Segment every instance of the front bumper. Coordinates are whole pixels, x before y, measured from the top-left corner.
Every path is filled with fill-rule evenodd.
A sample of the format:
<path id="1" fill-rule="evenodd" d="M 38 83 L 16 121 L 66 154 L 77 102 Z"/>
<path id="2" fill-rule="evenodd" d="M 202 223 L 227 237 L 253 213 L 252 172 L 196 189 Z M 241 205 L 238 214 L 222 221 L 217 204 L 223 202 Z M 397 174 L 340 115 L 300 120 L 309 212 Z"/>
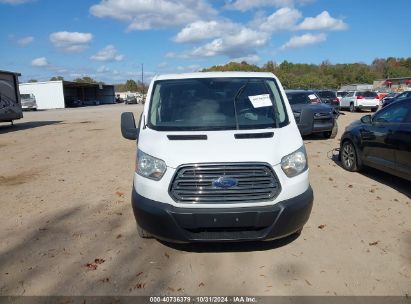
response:
<path id="1" fill-rule="evenodd" d="M 22 109 L 37 109 L 37 105 L 22 105 Z"/>
<path id="2" fill-rule="evenodd" d="M 304 123 L 297 124 L 298 127 L 302 136 L 309 135 L 313 133 L 316 133 L 328 131 L 332 131 L 335 121 L 336 120 L 323 122 L 319 120 L 314 120 L 307 124 L 308 123 L 302 124 Z"/>
<path id="3" fill-rule="evenodd" d="M 328 120 L 321 121 L 323 120 L 314 120 L 313 128 L 312 129 L 312 133 L 315 133 L 327 131 L 332 131 L 335 121 L 334 119 L 328 119 Z"/>
<path id="4" fill-rule="evenodd" d="M 358 104 L 357 107 L 359 109 L 371 109 L 378 108 L 379 106 L 379 104 L 367 104 L 369 105 Z"/>
<path id="5" fill-rule="evenodd" d="M 229 208 L 181 208 L 148 199 L 138 194 L 133 187 L 132 200 L 132 205 L 137 224 L 155 237 L 162 240 L 181 243 L 190 242 L 247 241 L 269 240 L 281 238 L 299 231 L 307 221 L 310 215 L 313 203 L 313 192 L 310 186 L 306 192 L 291 199 L 285 200 L 270 206 L 263 207 Z"/>

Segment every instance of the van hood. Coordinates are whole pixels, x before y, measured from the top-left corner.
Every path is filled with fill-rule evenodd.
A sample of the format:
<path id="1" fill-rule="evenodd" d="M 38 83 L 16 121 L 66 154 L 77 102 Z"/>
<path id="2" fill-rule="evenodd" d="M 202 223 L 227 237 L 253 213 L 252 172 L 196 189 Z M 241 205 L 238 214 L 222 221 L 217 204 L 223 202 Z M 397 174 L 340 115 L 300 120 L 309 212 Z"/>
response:
<path id="1" fill-rule="evenodd" d="M 293 152 L 302 146 L 303 142 L 297 127 L 290 123 L 288 126 L 277 129 L 215 131 L 176 132 L 156 131 L 148 128 L 140 130 L 138 148 L 142 151 L 150 155 L 165 161 L 168 167 L 175 168 L 184 164 L 203 163 L 226 162 L 264 162 L 273 165 L 279 164 L 284 156 Z M 250 135 L 253 137 L 257 134 L 266 133 L 274 132 L 272 137 L 265 138 L 235 138 L 235 134 L 247 134 L 242 137 Z M 181 135 L 199 136 L 199 134 L 208 139 L 181 139 Z"/>

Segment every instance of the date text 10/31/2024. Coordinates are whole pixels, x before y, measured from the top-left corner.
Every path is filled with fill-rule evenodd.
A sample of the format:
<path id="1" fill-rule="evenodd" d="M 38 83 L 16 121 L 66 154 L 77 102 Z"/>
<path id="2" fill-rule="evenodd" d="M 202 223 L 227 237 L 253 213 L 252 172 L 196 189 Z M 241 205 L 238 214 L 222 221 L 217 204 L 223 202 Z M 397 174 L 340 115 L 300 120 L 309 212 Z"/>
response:
<path id="1" fill-rule="evenodd" d="M 159 296 L 157 297 L 150 297 L 150 303 L 258 303 L 257 299 L 254 297 L 235 296 L 231 297 L 227 297 L 223 296 L 219 297 L 207 296 L 198 296 L 194 297 L 184 296 Z"/>

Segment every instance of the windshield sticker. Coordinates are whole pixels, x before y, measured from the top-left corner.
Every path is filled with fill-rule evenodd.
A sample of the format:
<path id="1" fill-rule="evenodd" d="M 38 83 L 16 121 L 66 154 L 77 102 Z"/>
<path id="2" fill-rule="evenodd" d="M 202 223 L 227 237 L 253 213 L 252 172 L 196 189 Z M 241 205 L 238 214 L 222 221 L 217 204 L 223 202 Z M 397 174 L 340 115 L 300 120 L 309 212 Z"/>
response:
<path id="1" fill-rule="evenodd" d="M 311 93 L 308 97 L 311 99 L 316 99 L 317 98 L 316 95 L 312 94 Z"/>
<path id="2" fill-rule="evenodd" d="M 264 94 L 262 95 L 248 96 L 248 97 L 252 104 L 254 108 L 267 107 L 272 106 L 272 103 L 269 94 Z"/>

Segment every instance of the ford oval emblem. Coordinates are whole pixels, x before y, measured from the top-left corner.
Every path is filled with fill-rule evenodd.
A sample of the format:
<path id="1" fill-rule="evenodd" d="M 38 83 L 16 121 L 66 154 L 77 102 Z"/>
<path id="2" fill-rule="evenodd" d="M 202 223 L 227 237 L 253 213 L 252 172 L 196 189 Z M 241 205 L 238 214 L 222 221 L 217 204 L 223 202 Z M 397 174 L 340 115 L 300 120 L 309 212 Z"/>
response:
<path id="1" fill-rule="evenodd" d="M 213 187 L 216 188 L 230 188 L 235 186 L 238 184 L 238 180 L 233 178 L 222 176 L 224 177 L 220 177 L 212 182 Z"/>

